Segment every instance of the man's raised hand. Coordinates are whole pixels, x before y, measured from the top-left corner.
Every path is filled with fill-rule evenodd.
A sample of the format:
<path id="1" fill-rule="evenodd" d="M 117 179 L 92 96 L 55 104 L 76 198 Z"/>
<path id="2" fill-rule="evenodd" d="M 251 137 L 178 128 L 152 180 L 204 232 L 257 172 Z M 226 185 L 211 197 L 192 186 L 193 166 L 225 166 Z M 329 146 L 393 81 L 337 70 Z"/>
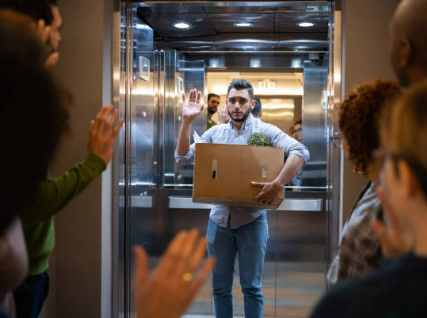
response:
<path id="1" fill-rule="evenodd" d="M 204 104 L 200 105 L 201 97 L 201 91 L 197 92 L 197 90 L 193 88 L 190 92 L 189 97 L 187 102 L 186 99 L 185 93 L 182 94 L 183 102 L 183 109 L 182 113 L 183 117 L 183 121 L 189 122 L 190 123 L 202 112 L 204 108 Z"/>

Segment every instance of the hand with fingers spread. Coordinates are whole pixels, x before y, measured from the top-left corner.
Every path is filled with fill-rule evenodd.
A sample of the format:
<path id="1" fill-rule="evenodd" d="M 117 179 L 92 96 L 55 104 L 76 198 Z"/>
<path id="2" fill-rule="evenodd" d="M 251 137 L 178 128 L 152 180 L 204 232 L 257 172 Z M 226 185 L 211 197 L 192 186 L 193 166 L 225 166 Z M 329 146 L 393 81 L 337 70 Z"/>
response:
<path id="1" fill-rule="evenodd" d="M 118 111 L 117 109 L 113 111 L 113 105 L 111 105 L 107 107 L 102 107 L 96 116 L 95 120 L 91 122 L 89 130 L 88 146 L 88 150 L 90 154 L 98 155 L 108 166 L 113 154 L 115 140 L 124 122 L 122 118 L 114 128 L 113 126 L 115 121 L 118 115 Z"/>
<path id="2" fill-rule="evenodd" d="M 227 110 L 227 106 L 224 104 L 221 109 L 218 113 L 218 124 L 221 124 L 229 122 L 230 118 L 230 117 Z"/>
<path id="3" fill-rule="evenodd" d="M 206 242 L 205 238 L 199 239 L 199 232 L 195 230 L 179 232 L 167 249 L 159 264 L 153 271 L 150 277 L 148 274 L 148 269 L 147 256 L 143 248 L 136 246 L 134 248 L 135 260 L 135 280 L 134 284 L 135 292 L 135 303 L 137 318 L 177 318 L 181 316 L 189 306 L 196 294 L 211 272 L 214 265 L 214 258 L 207 259 L 201 268 L 206 250 Z"/>
<path id="4" fill-rule="evenodd" d="M 382 249 L 384 256 L 391 257 L 406 254 L 412 251 L 415 241 L 414 237 L 411 230 L 405 228 L 405 227 L 395 214 L 384 191 L 379 186 L 377 189 L 377 194 L 382 203 L 384 214 L 389 222 L 388 226 L 378 220 L 373 221 L 371 225 L 372 229 L 381 242 Z"/>
<path id="5" fill-rule="evenodd" d="M 201 97 L 201 91 L 197 92 L 197 90 L 193 88 L 190 92 L 189 97 L 187 102 L 186 99 L 185 93 L 182 94 L 183 102 L 183 112 L 182 110 L 183 117 L 183 121 L 186 122 L 190 123 L 202 112 L 204 108 L 204 104 L 200 105 Z"/>
<path id="6" fill-rule="evenodd" d="M 41 19 L 37 23 L 37 31 L 40 35 L 43 44 L 47 44 L 49 37 L 51 29 L 51 27 L 50 26 L 46 26 L 45 21 Z M 46 68 L 50 68 L 54 66 L 58 62 L 59 58 L 59 53 L 57 52 L 52 52 L 47 58 L 45 62 L 45 66 Z"/>
<path id="7" fill-rule="evenodd" d="M 280 193 L 280 191 L 283 191 L 283 185 L 278 181 L 276 180 L 268 183 L 264 183 L 252 182 L 252 186 L 262 188 L 261 192 L 253 199 L 257 202 L 260 202 L 266 204 L 270 204 L 275 201 L 278 197 Z"/>

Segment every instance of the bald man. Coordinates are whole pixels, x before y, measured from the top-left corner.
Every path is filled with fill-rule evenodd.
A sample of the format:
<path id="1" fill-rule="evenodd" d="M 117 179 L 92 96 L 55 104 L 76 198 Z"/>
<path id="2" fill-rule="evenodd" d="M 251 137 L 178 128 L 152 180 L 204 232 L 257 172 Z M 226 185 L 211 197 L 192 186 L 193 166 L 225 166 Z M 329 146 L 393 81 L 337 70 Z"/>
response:
<path id="1" fill-rule="evenodd" d="M 391 64 L 402 86 L 407 86 L 427 78 L 427 42 L 426 38 L 427 30 L 427 0 L 403 0 L 399 5 L 394 15 L 390 25 L 390 58 Z"/>

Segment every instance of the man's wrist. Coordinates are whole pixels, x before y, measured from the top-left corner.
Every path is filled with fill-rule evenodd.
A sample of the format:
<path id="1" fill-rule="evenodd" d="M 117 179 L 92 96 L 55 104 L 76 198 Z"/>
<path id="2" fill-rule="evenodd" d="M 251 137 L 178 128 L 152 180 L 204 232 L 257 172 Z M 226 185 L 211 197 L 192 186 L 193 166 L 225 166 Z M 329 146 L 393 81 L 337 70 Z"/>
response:
<path id="1" fill-rule="evenodd" d="M 192 121 L 192 119 L 183 119 L 182 123 L 182 127 L 191 127 Z"/>
<path id="2" fill-rule="evenodd" d="M 279 179 L 275 179 L 272 183 L 279 188 L 285 187 L 283 186 L 286 184 Z"/>

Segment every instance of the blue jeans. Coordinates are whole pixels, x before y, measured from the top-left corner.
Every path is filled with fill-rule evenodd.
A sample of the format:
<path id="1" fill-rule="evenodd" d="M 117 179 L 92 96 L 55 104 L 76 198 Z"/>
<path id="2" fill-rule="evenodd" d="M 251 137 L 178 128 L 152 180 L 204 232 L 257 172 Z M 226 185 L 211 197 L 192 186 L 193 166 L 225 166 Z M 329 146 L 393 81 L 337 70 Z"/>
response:
<path id="1" fill-rule="evenodd" d="M 47 297 L 49 288 L 49 275 L 47 271 L 46 271 L 38 275 L 27 277 L 24 281 L 14 292 L 14 296 L 16 308 L 16 318 L 37 318 L 40 313 L 44 303 Z"/>
<path id="2" fill-rule="evenodd" d="M 210 219 L 209 220 L 206 238 L 207 238 L 207 247 L 209 256 L 216 256 L 216 263 L 212 273 L 212 288 L 215 307 L 215 314 L 217 318 L 233 318 L 232 289 L 236 254 L 237 252 L 239 260 L 240 282 L 244 298 L 244 304 L 245 318 L 261 318 L 263 307 L 263 295 L 261 289 L 261 281 L 266 248 L 268 236 L 268 227 L 266 211 L 261 216 L 252 222 L 236 229 L 231 229 L 229 221 L 226 228 L 220 227 Z"/>

